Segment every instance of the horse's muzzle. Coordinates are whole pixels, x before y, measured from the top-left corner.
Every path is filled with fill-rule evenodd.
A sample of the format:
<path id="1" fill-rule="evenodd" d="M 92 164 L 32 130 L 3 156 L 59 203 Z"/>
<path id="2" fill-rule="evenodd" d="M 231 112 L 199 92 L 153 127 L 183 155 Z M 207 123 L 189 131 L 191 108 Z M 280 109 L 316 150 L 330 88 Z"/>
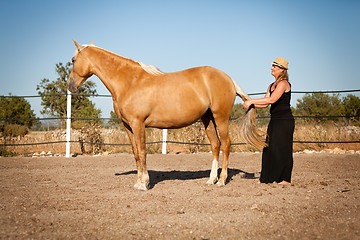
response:
<path id="1" fill-rule="evenodd" d="M 67 89 L 72 93 L 76 93 L 78 89 L 77 88 L 74 81 L 73 82 L 72 78 L 69 78 L 67 82 Z"/>

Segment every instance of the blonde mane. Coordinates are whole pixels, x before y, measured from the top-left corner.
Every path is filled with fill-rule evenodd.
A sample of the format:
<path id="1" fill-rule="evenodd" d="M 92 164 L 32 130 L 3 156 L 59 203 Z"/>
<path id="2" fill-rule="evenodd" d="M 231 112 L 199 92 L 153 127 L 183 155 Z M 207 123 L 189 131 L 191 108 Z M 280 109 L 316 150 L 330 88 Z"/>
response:
<path id="1" fill-rule="evenodd" d="M 152 65 L 148 65 L 144 63 L 137 61 L 135 61 L 129 58 L 121 56 L 122 55 L 117 54 L 106 49 L 104 49 L 100 47 L 96 46 L 93 44 L 87 45 L 89 44 L 83 44 L 85 45 L 81 45 L 85 48 L 90 46 L 93 47 L 100 49 L 107 52 L 121 57 L 125 59 L 127 59 L 139 64 L 142 68 L 143 70 L 152 75 L 157 76 L 165 74 L 165 73 L 160 70 L 156 67 Z M 76 55 L 77 51 L 75 54 Z"/>
<path id="2" fill-rule="evenodd" d="M 161 71 L 156 67 L 152 65 L 148 65 L 141 62 L 137 62 L 147 73 L 157 76 L 165 74 L 165 73 Z"/>

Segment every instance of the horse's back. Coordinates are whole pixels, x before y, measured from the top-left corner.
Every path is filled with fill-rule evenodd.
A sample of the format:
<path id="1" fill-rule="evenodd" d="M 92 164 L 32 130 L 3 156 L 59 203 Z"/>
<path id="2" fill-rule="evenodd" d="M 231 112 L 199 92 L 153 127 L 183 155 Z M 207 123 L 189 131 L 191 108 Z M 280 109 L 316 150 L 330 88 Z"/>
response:
<path id="1" fill-rule="evenodd" d="M 181 88 L 181 85 L 186 84 L 197 90 L 201 92 L 206 92 L 209 97 L 217 97 L 219 94 L 222 95 L 226 94 L 231 95 L 235 95 L 236 93 L 234 85 L 232 80 L 227 74 L 220 70 L 216 68 L 208 66 L 203 66 L 187 69 L 182 71 L 171 73 L 164 75 L 165 79 L 174 79 L 177 86 Z"/>
<path id="2" fill-rule="evenodd" d="M 155 85 L 156 91 L 169 91 L 174 98 L 182 98 L 181 102 L 196 98 L 203 102 L 208 107 L 217 103 L 224 105 L 227 100 L 233 103 L 236 95 L 236 91 L 232 79 L 227 74 L 220 70 L 209 66 L 204 66 L 202 67 L 196 67 L 177 72 L 165 74 L 165 75 L 158 77 L 159 81 Z"/>

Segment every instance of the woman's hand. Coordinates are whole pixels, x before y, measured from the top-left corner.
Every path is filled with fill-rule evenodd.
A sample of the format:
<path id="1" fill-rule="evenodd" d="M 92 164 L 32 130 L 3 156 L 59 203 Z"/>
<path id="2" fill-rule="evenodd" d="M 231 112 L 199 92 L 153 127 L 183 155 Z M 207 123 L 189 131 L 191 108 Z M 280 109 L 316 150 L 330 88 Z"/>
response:
<path id="1" fill-rule="evenodd" d="M 252 105 L 252 101 L 250 100 L 246 100 L 243 104 L 243 108 L 246 109 L 247 109 Z"/>

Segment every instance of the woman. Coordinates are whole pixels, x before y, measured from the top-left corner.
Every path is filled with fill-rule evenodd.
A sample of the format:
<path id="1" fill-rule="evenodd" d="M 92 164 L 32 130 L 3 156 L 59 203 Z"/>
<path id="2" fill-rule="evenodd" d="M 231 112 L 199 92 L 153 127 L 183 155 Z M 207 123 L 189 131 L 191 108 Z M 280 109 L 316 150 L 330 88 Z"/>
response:
<path id="1" fill-rule="evenodd" d="M 255 99 L 251 99 L 244 102 L 243 107 L 245 109 L 249 108 L 252 104 L 255 108 L 265 108 L 271 104 L 270 112 L 271 118 L 268 127 L 266 141 L 269 145 L 263 149 L 262 162 L 262 168 L 260 178 L 260 183 L 271 183 L 275 182 L 283 184 L 290 184 L 293 165 L 293 156 L 292 152 L 293 148 L 293 136 L 295 124 L 290 106 L 291 92 L 291 84 L 289 83 L 288 72 L 288 61 L 283 58 L 277 57 L 275 61 L 272 64 L 271 73 L 276 81 L 269 85 L 267 92 L 264 98 Z"/>

